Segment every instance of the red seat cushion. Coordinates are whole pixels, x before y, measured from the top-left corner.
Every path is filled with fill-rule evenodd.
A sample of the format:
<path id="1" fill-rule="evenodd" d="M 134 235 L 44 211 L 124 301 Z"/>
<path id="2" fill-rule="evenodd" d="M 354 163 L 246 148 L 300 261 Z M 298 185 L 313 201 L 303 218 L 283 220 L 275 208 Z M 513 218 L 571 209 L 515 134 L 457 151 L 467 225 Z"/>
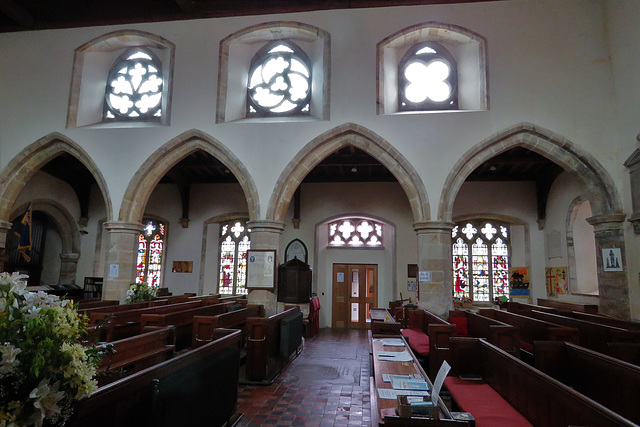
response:
<path id="1" fill-rule="evenodd" d="M 402 329 L 402 335 L 406 337 L 408 341 L 411 348 L 417 353 L 422 356 L 429 356 L 429 338 L 422 330 L 414 329 Z"/>
<path id="2" fill-rule="evenodd" d="M 534 348 L 532 344 L 524 341 L 520 341 L 519 345 L 521 349 L 526 351 L 532 353 L 534 352 Z"/>
<path id="3" fill-rule="evenodd" d="M 487 384 L 481 381 L 473 381 L 463 380 L 457 377 L 450 376 L 445 379 L 445 384 L 454 399 L 462 410 L 470 413 L 475 418 L 477 427 L 523 427 L 532 425 L 524 416 L 510 405 L 503 397 Z"/>
<path id="4" fill-rule="evenodd" d="M 457 336 L 469 336 L 468 332 L 467 323 L 467 318 L 465 317 L 458 317 L 454 316 L 449 318 L 449 323 L 457 325 L 456 326 L 456 332 Z"/>

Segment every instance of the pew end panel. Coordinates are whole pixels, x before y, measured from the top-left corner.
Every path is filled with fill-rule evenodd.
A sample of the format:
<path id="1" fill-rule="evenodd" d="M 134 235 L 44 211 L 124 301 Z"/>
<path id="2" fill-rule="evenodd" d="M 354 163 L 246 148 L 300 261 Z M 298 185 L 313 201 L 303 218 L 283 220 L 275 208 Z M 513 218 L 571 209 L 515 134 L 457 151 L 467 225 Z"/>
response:
<path id="1" fill-rule="evenodd" d="M 246 322 L 247 332 L 246 348 L 247 352 L 246 357 L 246 377 L 247 381 L 262 383 L 266 382 L 271 383 L 289 361 L 283 359 L 280 353 L 281 342 L 280 325 L 282 320 L 301 312 L 298 306 L 293 306 L 292 308 L 268 317 L 248 317 Z"/>
<path id="2" fill-rule="evenodd" d="M 444 360 L 450 361 L 450 338 L 456 334 L 456 326 L 448 324 L 428 324 L 429 350 L 429 376 L 433 381 Z"/>

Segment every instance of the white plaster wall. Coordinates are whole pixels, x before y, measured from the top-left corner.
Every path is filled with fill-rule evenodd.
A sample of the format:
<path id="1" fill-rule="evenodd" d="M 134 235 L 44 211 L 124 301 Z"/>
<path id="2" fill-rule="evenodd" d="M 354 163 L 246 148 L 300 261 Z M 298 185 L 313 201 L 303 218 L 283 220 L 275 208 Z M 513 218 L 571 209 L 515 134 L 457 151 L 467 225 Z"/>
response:
<path id="1" fill-rule="evenodd" d="M 218 246 L 217 233 L 208 233 L 206 259 L 202 251 L 204 234 L 204 224 L 209 218 L 234 212 L 247 212 L 246 202 L 239 184 L 194 185 L 191 190 L 190 215 L 190 220 L 188 228 L 184 228 L 177 222 L 182 215 L 181 199 L 176 185 L 159 184 L 153 192 L 146 209 L 145 214 L 156 216 L 167 220 L 167 250 L 165 256 L 163 270 L 163 286 L 168 288 L 175 295 L 191 292 L 199 293 L 201 264 L 205 262 L 209 265 L 217 262 Z M 171 271 L 173 261 L 193 261 L 193 273 L 175 273 Z M 211 293 L 215 290 L 212 286 L 217 277 L 207 276 L 205 284 L 205 293 Z"/>
<path id="2" fill-rule="evenodd" d="M 0 118 L 0 171 L 24 148 L 50 132 L 60 132 L 86 150 L 104 176 L 114 209 L 105 216 L 117 220 L 123 194 L 140 165 L 161 145 L 193 127 L 211 135 L 228 147 L 244 164 L 258 187 L 261 218 L 267 213 L 267 205 L 278 177 L 295 153 L 315 137 L 348 121 L 371 129 L 395 147 L 414 167 L 427 190 L 432 220 L 436 218 L 444 182 L 457 161 L 476 144 L 522 121 L 541 126 L 566 138 L 590 154 L 610 173 L 628 211 L 630 206 L 627 170 L 621 165 L 636 146 L 637 118 L 640 102 L 628 88 L 638 87 L 639 45 L 635 43 L 640 5 L 634 0 L 523 0 L 519 1 L 341 10 L 84 28 L 0 34 Z M 276 20 L 300 21 L 321 28 L 331 34 L 331 119 L 324 121 L 280 123 L 214 123 L 219 42 L 224 37 L 250 25 Z M 488 38 L 488 54 L 490 110 L 477 112 L 376 116 L 376 43 L 405 27 L 430 21 L 459 25 Z M 94 38 L 119 29 L 136 29 L 157 34 L 176 44 L 171 126 L 119 129 L 65 128 L 74 49 Z M 167 261 L 194 258 L 194 272 L 202 240 L 202 223 L 207 217 L 194 206 L 191 225 L 176 237 L 176 253 L 170 252 Z M 403 282 L 400 272 L 415 250 L 415 232 L 398 224 L 397 283 Z M 543 235 L 531 226 L 532 281 L 545 283 L 539 272 L 544 263 Z M 632 254 L 638 253 L 640 243 L 627 226 L 627 238 L 631 294 L 638 302 L 637 278 L 640 264 Z M 164 275 L 178 293 L 197 288 L 197 279 Z M 170 233 L 177 233 L 178 201 L 174 206 L 156 214 L 170 220 Z M 521 210 L 495 199 L 495 209 Z M 306 228 L 301 237 L 305 242 L 313 238 L 313 232 Z M 283 244 L 298 236 L 286 229 Z M 85 257 L 78 268 L 86 274 Z M 325 209 L 328 217 L 336 210 Z"/>
<path id="3" fill-rule="evenodd" d="M 638 111 L 640 111 L 640 98 L 633 88 L 640 87 L 640 43 L 637 43 L 639 33 L 638 18 L 640 14 L 640 2 L 633 0 L 607 0 L 605 4 L 606 16 L 604 24 L 608 32 L 614 84 L 616 98 L 615 109 L 615 115 L 618 132 L 607 140 L 605 145 L 620 146 L 620 153 L 623 160 L 632 154 L 638 146 L 637 136 L 640 131 L 638 124 Z M 640 251 L 640 236 L 634 234 L 631 224 L 627 224 L 625 230 L 627 255 L 626 260 L 631 306 L 631 314 L 633 318 L 640 319 L 640 259 L 637 255 Z M 619 167 L 621 189 L 625 204 L 625 211 L 629 216 L 632 212 L 629 184 L 628 170 Z"/>
<path id="4" fill-rule="evenodd" d="M 370 264 L 378 264 L 378 306 L 387 307 L 389 301 L 397 299 L 401 291 L 404 298 L 411 297 L 415 298 L 415 293 L 407 292 L 407 264 L 416 264 L 417 239 L 413 227 L 413 221 L 407 197 L 398 183 L 336 183 L 334 184 L 302 184 L 301 191 L 300 229 L 295 230 L 289 221 L 293 216 L 293 203 L 291 203 L 286 217 L 288 224 L 283 234 L 279 257 L 281 263 L 284 259 L 284 251 L 291 240 L 298 238 L 304 242 L 309 252 L 309 263 L 313 269 L 313 288 L 319 297 L 322 308 L 320 312 L 320 324 L 327 327 L 331 325 L 332 296 L 332 267 L 333 263 Z M 385 249 L 345 249 L 327 248 L 327 228 L 324 222 L 337 217 L 350 215 L 369 216 L 392 225 L 385 233 Z"/>
<path id="5" fill-rule="evenodd" d="M 116 215 L 125 189 L 141 162 L 166 141 L 191 128 L 201 129 L 228 145 L 251 172 L 257 184 L 263 206 L 268 201 L 277 178 L 288 161 L 304 144 L 323 132 L 345 122 L 361 124 L 384 137 L 414 164 L 429 192 L 432 214 L 436 212 L 443 182 L 457 159 L 475 143 L 507 127 L 526 121 L 551 129 L 593 152 L 609 168 L 620 167 L 618 152 L 600 143 L 613 133 L 611 68 L 603 24 L 603 10 L 600 2 L 581 0 L 543 1 L 525 0 L 514 2 L 363 9 L 100 27 L 0 34 L 0 49 L 3 53 L 0 100 L 6 122 L 1 131 L 0 158 L 3 166 L 26 145 L 53 131 L 60 131 L 82 146 L 105 174 Z M 221 39 L 237 30 L 254 24 L 283 18 L 315 25 L 329 32 L 332 38 L 331 120 L 314 122 L 258 124 L 254 123 L 214 123 L 218 44 Z M 139 129 L 64 129 L 73 50 L 96 36 L 121 28 L 141 29 L 165 37 L 177 45 L 171 126 Z M 380 116 L 375 115 L 375 43 L 404 27 L 426 21 L 436 21 L 461 25 L 488 38 L 491 110 L 485 112 Z"/>
<path id="6" fill-rule="evenodd" d="M 576 197 L 584 195 L 584 187 L 574 178 L 566 173 L 562 173 L 556 180 L 551 187 L 547 204 L 547 210 L 553 215 L 547 215 L 547 219 L 545 227 L 545 237 L 549 237 L 546 232 L 557 231 L 560 233 L 560 256 L 552 258 L 546 257 L 545 264 L 546 267 L 569 267 L 567 244 L 566 238 L 567 234 L 566 223 L 570 205 Z M 556 297 L 560 300 L 592 304 L 597 304 L 597 297 L 592 296 L 569 294 L 561 294 Z M 545 282 L 543 282 L 543 295 L 537 296 L 540 298 L 548 298 L 544 286 Z M 595 266 L 595 260 L 591 259 L 591 267 Z M 595 251 L 590 253 L 595 257 Z M 575 256 L 579 255 L 578 249 Z M 587 262 L 587 260 L 581 260 L 581 262 Z M 582 276 L 577 279 L 583 280 Z M 579 240 L 574 243 L 578 244 Z"/>

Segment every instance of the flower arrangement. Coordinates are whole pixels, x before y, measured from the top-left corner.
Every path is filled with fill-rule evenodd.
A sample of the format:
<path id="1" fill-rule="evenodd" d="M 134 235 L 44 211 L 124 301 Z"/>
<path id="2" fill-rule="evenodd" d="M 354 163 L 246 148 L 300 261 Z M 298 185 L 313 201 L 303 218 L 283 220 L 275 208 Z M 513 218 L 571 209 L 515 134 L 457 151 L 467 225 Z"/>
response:
<path id="1" fill-rule="evenodd" d="M 0 273 L 0 427 L 63 425 L 72 413 L 74 402 L 97 389 L 96 368 L 100 360 L 99 351 L 94 347 L 83 348 L 81 341 L 86 331 L 86 317 L 80 317 L 72 302 L 43 292 L 26 292 L 26 276 L 15 273 Z"/>
<path id="2" fill-rule="evenodd" d="M 126 303 L 132 303 L 151 300 L 156 297 L 156 289 L 150 286 L 145 283 L 133 283 L 127 291 L 127 296 Z"/>

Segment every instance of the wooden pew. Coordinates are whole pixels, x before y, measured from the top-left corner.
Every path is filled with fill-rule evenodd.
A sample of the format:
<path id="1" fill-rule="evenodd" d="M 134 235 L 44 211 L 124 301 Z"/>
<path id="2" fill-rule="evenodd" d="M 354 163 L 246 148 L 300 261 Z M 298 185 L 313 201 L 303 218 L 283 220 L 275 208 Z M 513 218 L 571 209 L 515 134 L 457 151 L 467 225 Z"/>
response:
<path id="1" fill-rule="evenodd" d="M 402 324 L 396 321 L 389 311 L 383 308 L 370 308 L 371 321 L 370 326 L 373 335 L 399 335 L 401 330 Z"/>
<path id="2" fill-rule="evenodd" d="M 428 358 L 428 371 L 430 378 L 435 379 L 435 376 L 443 361 L 448 360 L 450 353 L 449 342 L 449 338 L 456 335 L 456 325 L 451 324 L 445 320 L 427 310 L 415 309 L 407 311 L 407 328 L 402 331 L 414 353 L 418 352 L 423 358 Z M 426 345 L 427 351 L 424 351 Z"/>
<path id="3" fill-rule="evenodd" d="M 247 336 L 245 327 L 248 317 L 264 317 L 264 309 L 262 305 L 249 305 L 245 308 L 213 316 L 205 316 L 197 315 L 193 317 L 192 328 L 192 340 L 191 347 L 196 348 L 205 344 L 213 339 L 214 333 L 216 328 L 234 329 L 241 329 L 243 337 Z"/>
<path id="4" fill-rule="evenodd" d="M 623 361 L 630 363 L 637 366 L 640 366 L 640 343 L 630 343 L 617 342 L 613 343 L 607 343 L 607 350 L 606 354 Z"/>
<path id="5" fill-rule="evenodd" d="M 600 353 L 569 343 L 541 341 L 535 343 L 535 367 L 538 369 L 615 412 L 636 423 L 640 423 L 640 406 L 638 402 L 640 398 L 640 367 Z"/>
<path id="6" fill-rule="evenodd" d="M 199 348 L 178 355 L 171 359 L 138 372 L 100 388 L 85 399 L 79 401 L 72 417 L 67 423 L 67 427 L 97 427 L 130 426 L 143 427 L 212 426 L 233 425 L 239 417 L 237 410 L 240 340 L 240 332 L 220 329 L 215 340 Z"/>
<path id="7" fill-rule="evenodd" d="M 291 337 L 301 340 L 302 315 L 297 305 L 280 313 L 267 317 L 248 317 L 246 324 L 247 331 L 246 356 L 246 380 L 254 382 L 272 382 L 290 360 L 291 354 L 281 354 L 281 324 L 284 319 L 291 320 L 299 317 L 300 323 L 300 331 L 289 331 Z M 290 352 L 290 343 L 284 343 Z"/>
<path id="8" fill-rule="evenodd" d="M 103 354 L 98 371 L 98 382 L 100 386 L 104 385 L 173 357 L 175 350 L 175 328 L 172 326 L 160 328 L 131 337 L 109 343 L 112 348 L 110 352 Z M 108 344 L 102 344 L 97 348 L 105 348 Z"/>
<path id="9" fill-rule="evenodd" d="M 140 317 L 140 327 L 143 328 L 151 326 L 168 326 L 173 325 L 176 329 L 176 350 L 181 351 L 191 346 L 192 339 L 193 319 L 195 315 L 206 316 L 213 316 L 228 312 L 226 311 L 235 302 L 226 302 L 217 304 L 201 306 L 178 311 L 174 311 L 167 313 L 158 313 L 142 314 Z"/>
<path id="10" fill-rule="evenodd" d="M 140 308 L 128 310 L 91 312 L 89 315 L 91 325 L 103 324 L 106 330 L 105 341 L 111 341 L 128 337 L 136 334 L 140 332 L 140 319 L 143 314 L 162 314 L 185 310 L 191 308 L 200 307 L 203 303 L 200 301 L 189 301 L 187 302 Z M 122 306 L 114 306 L 113 308 L 118 307 Z"/>
<path id="11" fill-rule="evenodd" d="M 573 317 L 577 319 L 584 320 L 605 325 L 612 326 L 624 329 L 635 330 L 640 330 L 640 322 L 633 321 L 629 320 L 624 320 L 598 314 L 595 314 L 573 311 L 567 314 L 568 316 Z"/>
<path id="12" fill-rule="evenodd" d="M 531 317 L 531 312 L 534 310 L 556 314 L 560 314 L 558 310 L 554 308 L 531 304 L 514 301 L 508 301 L 506 304 L 506 308 L 508 312 L 519 314 Z"/>
<path id="13" fill-rule="evenodd" d="M 534 426 L 556 427 L 577 426 L 636 426 L 636 424 L 544 373 L 538 370 L 482 339 L 453 337 L 451 341 L 451 372 L 445 383 L 455 401 L 466 411 L 470 411 L 478 424 L 487 416 L 489 421 L 484 420 L 486 425 L 504 425 L 505 421 L 497 421 L 497 417 L 505 416 L 504 408 L 493 410 L 503 402 L 497 402 L 494 394 L 485 392 L 487 385 L 510 406 L 521 414 Z M 475 376 L 483 380 L 464 380 L 459 377 Z"/>
<path id="14" fill-rule="evenodd" d="M 449 317 L 449 323 L 455 323 L 455 317 L 466 317 L 467 335 L 468 337 L 484 338 L 501 349 L 518 358 L 520 357 L 520 349 L 519 345 L 520 341 L 519 332 L 518 328 L 509 324 L 468 311 L 459 311 L 455 310 L 450 312 Z M 463 332 L 457 327 L 456 336 L 464 336 Z"/>
<path id="15" fill-rule="evenodd" d="M 594 304 L 588 304 L 574 303 L 563 301 L 544 299 L 538 298 L 538 305 L 554 308 L 558 309 L 559 311 L 568 312 L 575 311 L 589 313 L 594 314 L 598 313 L 598 305 Z"/>
<path id="16" fill-rule="evenodd" d="M 112 306 L 119 305 L 119 301 L 115 300 L 101 300 L 98 298 L 86 300 L 81 300 L 77 301 L 78 303 L 78 311 L 87 310 L 85 309 L 94 308 L 107 307 Z"/>
<path id="17" fill-rule="evenodd" d="M 579 333 L 579 342 L 581 346 L 603 353 L 608 351 L 607 343 L 616 342 L 640 342 L 640 331 L 633 331 L 600 324 L 555 314 L 540 312 L 533 309 L 532 317 L 560 325 L 578 329 Z"/>
<path id="18" fill-rule="evenodd" d="M 480 309 L 478 314 L 495 319 L 510 325 L 515 326 L 519 328 L 521 359 L 530 364 L 534 363 L 533 355 L 534 345 L 534 341 L 540 340 L 567 341 L 579 344 L 579 333 L 577 329 L 573 328 L 565 327 L 541 320 L 526 316 L 499 310 L 491 309 Z"/>

